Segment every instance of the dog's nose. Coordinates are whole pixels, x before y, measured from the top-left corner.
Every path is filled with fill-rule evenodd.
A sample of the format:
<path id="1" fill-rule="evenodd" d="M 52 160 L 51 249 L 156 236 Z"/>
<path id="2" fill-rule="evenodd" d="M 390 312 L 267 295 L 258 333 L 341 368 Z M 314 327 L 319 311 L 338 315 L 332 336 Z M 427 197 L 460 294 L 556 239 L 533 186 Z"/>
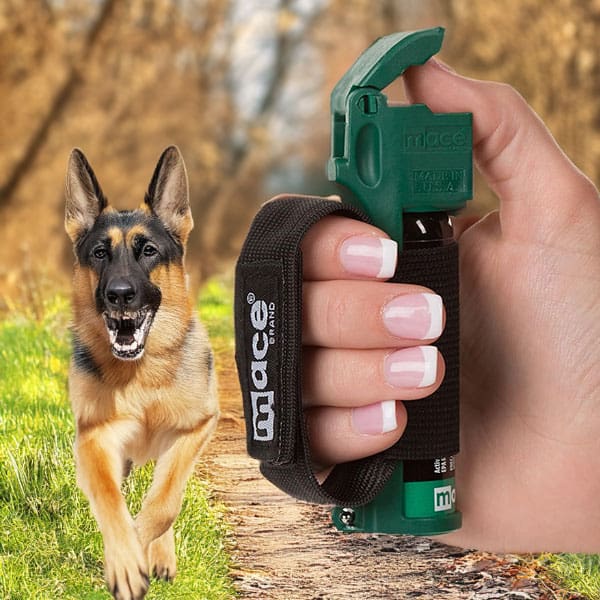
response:
<path id="1" fill-rule="evenodd" d="M 136 296 L 136 291 L 132 283 L 126 279 L 119 278 L 110 282 L 106 290 L 106 298 L 109 304 L 116 308 L 123 309 L 132 304 Z"/>

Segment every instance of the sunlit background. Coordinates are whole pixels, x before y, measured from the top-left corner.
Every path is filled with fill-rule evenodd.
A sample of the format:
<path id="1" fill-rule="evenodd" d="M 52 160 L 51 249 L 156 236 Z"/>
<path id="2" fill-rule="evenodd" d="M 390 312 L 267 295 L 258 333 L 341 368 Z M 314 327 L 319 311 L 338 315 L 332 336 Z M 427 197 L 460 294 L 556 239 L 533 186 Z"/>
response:
<path id="1" fill-rule="evenodd" d="M 231 267 L 252 216 L 262 201 L 279 192 L 330 193 L 324 170 L 329 151 L 329 95 L 333 86 L 358 55 L 376 37 L 395 31 L 442 25 L 447 29 L 441 58 L 466 75 L 510 82 L 536 108 L 572 159 L 598 183 L 600 171 L 600 0 L 381 0 L 131 0 L 0 0 L 0 310 L 31 301 L 48 291 L 66 291 L 73 257 L 62 225 L 64 173 L 69 150 L 76 145 L 85 151 L 108 198 L 120 209 L 139 205 L 159 154 L 166 145 L 174 143 L 180 146 L 188 167 L 195 224 L 188 262 L 195 285 Z M 470 211 L 483 212 L 496 204 L 494 198 L 479 180 Z M 389 95 L 400 98 L 401 85 L 393 85 Z"/>

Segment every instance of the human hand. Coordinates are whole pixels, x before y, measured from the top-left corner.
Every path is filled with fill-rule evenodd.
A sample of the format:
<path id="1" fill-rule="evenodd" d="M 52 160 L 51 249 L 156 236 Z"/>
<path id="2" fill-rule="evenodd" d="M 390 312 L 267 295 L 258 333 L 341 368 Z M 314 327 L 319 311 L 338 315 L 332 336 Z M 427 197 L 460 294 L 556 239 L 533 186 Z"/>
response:
<path id="1" fill-rule="evenodd" d="M 463 514 L 463 529 L 441 538 L 449 543 L 498 551 L 558 551 L 599 552 L 600 541 L 600 303 L 596 301 L 600 280 L 600 201 L 596 188 L 564 155 L 538 117 L 515 91 L 505 85 L 471 80 L 458 76 L 433 60 L 406 73 L 405 82 L 410 101 L 426 103 L 434 112 L 473 112 L 476 165 L 501 200 L 500 209 L 473 224 L 473 219 L 457 219 L 461 275 L 461 451 L 457 460 L 458 505 Z M 438 336 L 435 325 L 443 320 L 438 304 L 420 287 L 384 283 L 376 276 L 382 260 L 351 257 L 348 251 L 360 235 L 372 240 L 388 237 L 370 225 L 331 216 L 312 228 L 303 242 L 305 272 L 304 311 L 304 402 L 313 454 L 325 477 L 328 466 L 373 454 L 387 448 L 400 437 L 407 421 L 403 404 L 392 400 L 416 401 L 434 391 L 443 377 L 443 359 L 429 345 Z M 390 244 L 373 241 L 362 247 L 383 248 Z"/>

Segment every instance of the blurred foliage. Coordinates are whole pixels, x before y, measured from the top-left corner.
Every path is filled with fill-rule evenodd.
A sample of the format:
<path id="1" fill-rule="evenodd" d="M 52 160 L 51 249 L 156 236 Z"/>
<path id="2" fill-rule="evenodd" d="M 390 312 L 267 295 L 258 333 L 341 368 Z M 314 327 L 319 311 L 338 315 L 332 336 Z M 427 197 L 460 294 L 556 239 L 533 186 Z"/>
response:
<path id="1" fill-rule="evenodd" d="M 71 251 L 62 227 L 64 171 L 69 150 L 77 145 L 86 152 L 110 201 L 119 208 L 138 206 L 157 158 L 165 145 L 179 144 L 188 168 L 196 228 L 191 237 L 189 260 L 195 284 L 231 265 L 253 214 L 268 195 L 283 192 L 330 193 L 323 169 L 329 152 L 329 93 L 338 79 L 373 38 L 393 31 L 440 25 L 448 29 L 441 57 L 467 76 L 505 81 L 516 87 L 542 116 L 569 156 L 597 182 L 600 178 L 600 52 L 600 0 L 506 0 L 500 4 L 481 0 L 293 0 L 65 0 L 0 0 L 0 153 L 0 305 L 17 296 L 22 301 L 44 289 L 67 283 Z M 495 205 L 495 199 L 480 180 L 476 182 L 477 198 L 470 209 L 479 213 Z M 401 94 L 400 86 L 392 86 L 392 94 Z"/>
<path id="2" fill-rule="evenodd" d="M 593 600 L 600 598 L 600 555 L 564 554 L 558 555 L 544 555 L 542 559 L 550 575 L 568 589 L 579 594 L 583 597 Z"/>

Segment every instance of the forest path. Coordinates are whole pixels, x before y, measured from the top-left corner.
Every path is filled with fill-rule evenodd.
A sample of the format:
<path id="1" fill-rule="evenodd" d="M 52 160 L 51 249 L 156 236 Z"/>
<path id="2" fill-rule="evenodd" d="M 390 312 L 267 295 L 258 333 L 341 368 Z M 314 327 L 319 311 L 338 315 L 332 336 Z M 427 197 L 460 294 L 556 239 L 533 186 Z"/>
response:
<path id="1" fill-rule="evenodd" d="M 232 357 L 220 357 L 219 364 L 222 420 L 202 464 L 201 470 L 211 480 L 214 493 L 228 508 L 228 518 L 233 530 L 234 581 L 241 598 L 268 600 L 399 600 L 413 598 L 443 600 L 564 600 L 576 597 L 557 590 L 543 575 L 530 558 L 465 551 L 415 537 L 365 534 L 342 534 L 331 526 L 327 508 L 296 501 L 281 492 L 262 477 L 256 461 L 247 456 L 239 389 Z"/>

